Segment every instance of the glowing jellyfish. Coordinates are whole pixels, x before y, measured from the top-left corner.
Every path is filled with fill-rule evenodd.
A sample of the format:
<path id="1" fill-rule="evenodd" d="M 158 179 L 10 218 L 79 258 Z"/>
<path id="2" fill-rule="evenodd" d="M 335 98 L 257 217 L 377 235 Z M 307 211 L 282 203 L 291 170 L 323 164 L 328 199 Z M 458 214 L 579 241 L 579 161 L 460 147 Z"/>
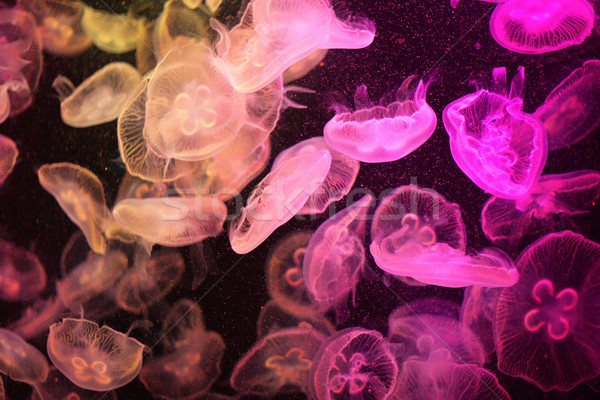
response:
<path id="1" fill-rule="evenodd" d="M 108 391 L 125 385 L 135 378 L 141 369 L 143 351 L 145 346 L 136 340 L 105 326 L 101 328 L 94 322 L 83 319 L 64 318 L 61 322 L 51 325 L 47 345 L 48 354 L 54 366 L 72 382 L 85 389 L 97 391 Z"/>
<path id="2" fill-rule="evenodd" d="M 19 153 L 15 143 L 9 138 L 5 136 L 0 134 L 0 185 L 3 184 L 8 175 L 11 173 L 15 164 Z"/>
<path id="3" fill-rule="evenodd" d="M 0 372 L 8 376 L 14 380 L 34 384 L 45 381 L 48 375 L 49 369 L 48 363 L 45 356 L 36 348 L 23 340 L 22 338 L 8 330 L 0 328 Z"/>
<path id="4" fill-rule="evenodd" d="M 466 288 L 460 312 L 460 320 L 464 326 L 468 327 L 476 334 L 484 348 L 485 352 L 488 357 L 495 352 L 495 348 L 493 336 L 493 323 L 497 300 L 502 289 L 500 288 L 487 288 L 480 286 L 473 285 Z"/>
<path id="5" fill-rule="evenodd" d="M 319 313 L 308 315 L 302 317 L 292 314 L 281 308 L 279 304 L 273 300 L 269 300 L 261 309 L 257 323 L 257 334 L 260 339 L 265 336 L 287 328 L 298 327 L 308 327 L 313 328 L 328 335 L 335 334 L 336 330 L 332 323 L 323 315 Z"/>
<path id="6" fill-rule="evenodd" d="M 477 185 L 486 192 L 498 197 L 510 199 L 520 198 L 529 192 L 540 176 L 547 158 L 547 142 L 544 126 L 537 118 L 522 112 L 524 83 L 524 67 L 519 67 L 517 74 L 511 83 L 510 93 L 507 94 L 506 68 L 494 68 L 493 73 L 494 80 L 490 90 L 481 89 L 475 93 L 459 98 L 444 108 L 443 117 L 444 125 L 450 137 L 450 148 L 454 159 L 462 171 Z"/>
<path id="7" fill-rule="evenodd" d="M 490 30 L 493 37 L 500 45 L 512 51 L 525 54 L 539 54 L 563 49 L 572 45 L 581 44 L 591 33 L 594 23 L 594 9 L 588 0 L 553 0 L 549 2 L 544 0 L 509 0 L 497 6 L 493 12 L 490 21 Z"/>
<path id="8" fill-rule="evenodd" d="M 325 334 L 310 328 L 289 328 L 274 333 L 264 337 L 255 344 L 237 363 L 232 373 L 230 381 L 232 386 L 241 393 L 250 395 L 271 396 L 280 391 L 296 391 L 300 390 L 307 393 L 308 389 L 309 372 L 313 364 L 314 358 L 321 345 L 326 339 Z"/>
<path id="9" fill-rule="evenodd" d="M 373 196 L 367 194 L 359 200 L 328 219 L 314 233 L 306 249 L 302 271 L 306 286 L 310 296 L 322 312 L 332 309 L 336 309 L 336 317 L 339 324 L 348 318 L 347 300 L 350 293 L 354 295 L 365 261 L 365 252 L 363 242 L 366 229 L 367 216 L 374 202 Z"/>
<path id="10" fill-rule="evenodd" d="M 58 93 L 61 100 L 61 115 L 63 122 L 73 127 L 82 128 L 97 125 L 117 119 L 122 107 L 131 91 L 135 88 L 141 78 L 139 72 L 129 64 L 120 62 L 115 62 L 107 65 L 97 71 L 76 88 L 68 79 L 62 76 L 58 76 L 53 83 L 53 86 Z"/>
<path id="11" fill-rule="evenodd" d="M 98 10 L 85 6 L 81 22 L 81 26 L 86 35 L 91 39 L 95 46 L 108 53 L 117 54 L 125 53 L 133 50 L 136 48 L 139 36 L 139 32 L 142 28 L 144 21 L 135 19 L 131 13 L 125 14 L 116 14 L 102 10 Z"/>
<path id="12" fill-rule="evenodd" d="M 368 46 L 374 40 L 375 28 L 370 20 L 349 19 L 345 22 L 337 18 L 328 0 L 303 1 L 262 0 L 251 2 L 245 12 L 240 23 L 228 32 L 226 27 L 213 18 L 210 25 L 220 34 L 220 40 L 216 45 L 219 56 L 223 58 L 228 67 L 232 83 L 237 90 L 248 93 L 258 90 L 281 75 L 286 69 L 309 55 L 318 49 L 343 48 L 357 49 Z"/>
<path id="13" fill-rule="evenodd" d="M 46 286 L 47 278 L 45 269 L 35 254 L 24 249 L 17 247 L 12 243 L 4 241 L 0 239 L 0 299 L 11 302 L 14 302 L 35 299 Z"/>
<path id="14" fill-rule="evenodd" d="M 557 86 L 547 97 L 544 104 L 535 111 L 534 115 L 543 123 L 547 133 L 549 150 L 555 150 L 572 145 L 582 140 L 590 133 L 600 125 L 600 117 L 596 111 L 600 106 L 600 60 L 588 60 L 579 68 L 574 71 Z"/>
<path id="15" fill-rule="evenodd" d="M 303 141 L 281 152 L 274 161 L 272 169 L 276 169 L 281 163 L 290 158 L 319 149 L 326 149 L 331 153 L 332 159 L 330 169 L 324 181 L 314 193 L 309 198 L 298 214 L 303 215 L 321 213 L 325 211 L 330 204 L 343 198 L 351 189 L 355 181 L 359 171 L 360 163 L 347 155 L 332 149 L 328 146 L 323 137 L 315 137 Z"/>
<path id="16" fill-rule="evenodd" d="M 83 232 L 90 246 L 96 253 L 103 254 L 106 249 L 106 243 L 102 232 L 106 222 L 109 212 L 105 204 L 104 191 L 101 183 L 97 176 L 90 171 L 78 165 L 67 163 L 44 164 L 38 171 L 38 178 L 43 188 L 53 196 L 67 215 Z"/>
<path id="17" fill-rule="evenodd" d="M 498 300 L 494 324 L 494 332 L 499 369 L 509 375 L 523 378 L 545 391 L 553 390 L 568 391 L 580 383 L 595 377 L 600 373 L 600 313 L 599 307 L 600 285 L 600 245 L 570 231 L 545 235 L 523 251 L 516 262 L 521 275 L 516 285 L 503 289 Z"/>
<path id="18" fill-rule="evenodd" d="M 313 361 L 309 381 L 309 389 L 313 399 L 317 400 L 344 399 L 362 399 L 366 398 L 389 399 L 395 386 L 399 370 L 396 359 L 387 342 L 379 332 L 358 328 L 348 328 L 329 337 L 321 346 Z"/>
<path id="19" fill-rule="evenodd" d="M 34 391 L 30 400 L 118 400 L 115 391 L 110 393 L 90 391 L 79 387 L 70 381 L 54 367 L 50 367 L 48 377 L 45 382 L 37 383 L 34 387 Z"/>
<path id="20" fill-rule="evenodd" d="M 300 155 L 289 159 L 273 170 L 257 185 L 247 201 L 247 205 L 242 208 L 241 214 L 231 221 L 229 237 L 232 248 L 238 254 L 248 253 L 261 244 L 271 233 L 291 219 L 304 205 L 312 193 L 316 191 L 325 178 L 330 169 L 332 157 L 329 151 L 325 149 L 320 149 L 313 152 Z"/>
<path id="21" fill-rule="evenodd" d="M 328 49 L 317 49 L 310 54 L 304 58 L 298 61 L 289 67 L 284 71 L 282 75 L 284 83 L 288 83 L 301 78 L 307 74 L 312 70 L 322 63 L 323 60 L 328 53 Z"/>
<path id="22" fill-rule="evenodd" d="M 19 319 L 11 323 L 8 327 L 9 330 L 26 340 L 38 337 L 44 333 L 47 333 L 49 326 L 62 316 L 66 308 L 58 297 L 52 297 L 47 299 L 41 299 L 37 301 L 31 306 L 26 308 Z"/>
<path id="23" fill-rule="evenodd" d="M 594 204 L 600 196 L 600 172 L 587 170 L 582 170 L 564 174 L 542 176 L 529 194 L 518 200 L 509 200 L 492 197 L 484 204 L 481 216 L 481 222 L 484 233 L 489 240 L 499 245 L 511 247 L 517 247 L 522 237 L 528 235 L 547 234 L 570 225 L 570 217 L 578 214 L 582 214 Z"/>
<path id="24" fill-rule="evenodd" d="M 334 149 L 360 161 L 372 163 L 395 161 L 404 157 L 415 150 L 428 140 L 433 133 L 437 123 L 437 118 L 434 111 L 425 101 L 427 87 L 420 80 L 414 93 L 408 89 L 414 78 L 411 76 L 405 80 L 396 93 L 396 101 L 389 104 L 374 105 L 369 99 L 366 86 L 362 85 L 357 88 L 354 98 L 357 111 L 350 111 L 340 106 L 342 112 L 337 113 L 325 126 L 324 131 L 325 140 Z"/>

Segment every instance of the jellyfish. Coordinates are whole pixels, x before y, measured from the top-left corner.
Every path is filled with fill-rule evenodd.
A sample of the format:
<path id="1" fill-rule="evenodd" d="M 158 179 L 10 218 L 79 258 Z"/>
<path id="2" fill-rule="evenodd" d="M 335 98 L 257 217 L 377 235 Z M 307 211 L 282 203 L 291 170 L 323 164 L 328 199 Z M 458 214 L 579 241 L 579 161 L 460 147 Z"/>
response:
<path id="1" fill-rule="evenodd" d="M 491 197 L 484 205 L 481 216 L 481 224 L 486 237 L 496 244 L 508 247 L 516 247 L 523 236 L 528 235 L 547 234 L 565 227 L 570 224 L 570 217 L 578 214 L 582 214 L 594 204 L 600 196 L 600 171 L 581 170 L 564 174 L 552 175 L 543 175 L 528 195 L 520 199 L 508 200 L 495 197 Z"/>
<path id="2" fill-rule="evenodd" d="M 25 341 L 21 337 L 6 329 L 0 327 L 0 372 L 9 376 L 12 380 L 23 382 L 30 384 L 35 384 L 46 380 L 49 372 L 49 366 L 45 356 L 36 348 Z"/>
<path id="3" fill-rule="evenodd" d="M 310 371 L 309 386 L 310 393 L 315 400 L 376 398 L 377 399 L 389 399 L 394 389 L 399 369 L 396 362 L 396 358 L 387 342 L 379 332 L 356 327 L 342 330 L 331 336 L 323 343 L 315 357 Z"/>
<path id="4" fill-rule="evenodd" d="M 328 49 L 317 49 L 307 56 L 288 67 L 282 74 L 282 76 L 284 83 L 288 83 L 295 80 L 299 79 L 306 75 L 316 67 L 321 64 L 328 52 Z"/>
<path id="5" fill-rule="evenodd" d="M 135 19 L 131 13 L 126 14 L 116 14 L 101 10 L 97 10 L 91 7 L 85 6 L 81 22 L 81 27 L 85 33 L 92 41 L 96 47 L 108 53 L 115 54 L 125 53 L 133 50 L 136 48 L 139 36 L 139 32 L 144 24 L 144 19 Z"/>
<path id="6" fill-rule="evenodd" d="M 31 400 L 118 400 L 115 391 L 109 393 L 92 391 L 81 388 L 71 382 L 61 373 L 54 367 L 50 367 L 48 377 L 46 381 L 35 384 Z"/>
<path id="7" fill-rule="evenodd" d="M 82 319 L 65 318 L 60 322 L 51 325 L 47 345 L 48 354 L 54 366 L 72 382 L 82 388 L 97 391 L 109 391 L 125 385 L 134 379 L 138 374 L 142 365 L 142 357 L 145 346 L 136 340 L 107 326 L 100 327 L 95 322 Z"/>
<path id="8" fill-rule="evenodd" d="M 58 76 L 53 83 L 53 87 L 58 93 L 61 100 L 61 116 L 64 123 L 72 127 L 81 128 L 98 125 L 116 119 L 129 94 L 136 86 L 141 79 L 138 71 L 129 64 L 121 62 L 112 62 L 97 71 L 75 89 L 72 82 L 63 76 Z"/>
<path id="9" fill-rule="evenodd" d="M 50 326 L 64 314 L 65 307 L 61 300 L 57 296 L 46 299 L 41 299 L 37 301 L 31 306 L 26 308 L 19 319 L 11 323 L 7 328 L 12 332 L 18 335 L 25 340 L 36 338 L 47 332 Z"/>
<path id="10" fill-rule="evenodd" d="M 269 300 L 261 309 L 257 323 L 257 334 L 260 339 L 270 334 L 287 328 L 298 327 L 313 328 L 328 335 L 334 334 L 336 330 L 332 323 L 321 313 L 317 313 L 300 317 L 290 313 L 283 309 L 278 303 L 273 300 Z"/>
<path id="11" fill-rule="evenodd" d="M 238 254 L 248 253 L 261 244 L 271 233 L 291 219 L 303 206 L 324 180 L 330 168 L 332 158 L 330 152 L 325 149 L 318 149 L 313 152 L 300 155 L 289 159 L 273 170 L 256 186 L 239 215 L 231 221 L 229 233 L 229 237 L 232 248 Z"/>
<path id="12" fill-rule="evenodd" d="M 540 54 L 563 49 L 572 45 L 580 44 L 590 35 L 594 25 L 594 9 L 588 0 L 554 0 L 550 2 L 542 0 L 508 0 L 495 8 L 490 19 L 490 32 L 498 44 L 514 52 L 525 54 Z"/>
<path id="13" fill-rule="evenodd" d="M 230 380 L 231 385 L 239 392 L 248 395 L 271 396 L 278 392 L 301 391 L 307 394 L 308 388 L 309 372 L 312 366 L 315 355 L 326 338 L 325 334 L 310 328 L 287 328 L 268 335 L 259 340 L 237 363 L 232 373 Z"/>
<path id="14" fill-rule="evenodd" d="M 401 159 L 415 150 L 428 140 L 436 128 L 437 118 L 434 111 L 426 102 L 426 94 L 427 86 L 420 80 L 414 93 L 408 89 L 415 76 L 411 76 L 405 80 L 396 93 L 396 101 L 386 104 L 375 105 L 369 100 L 366 85 L 361 85 L 356 89 L 355 98 L 356 111 L 344 111 L 335 115 L 324 127 L 324 136 L 327 143 L 334 149 L 360 161 L 371 163 L 388 162 Z"/>
<path id="15" fill-rule="evenodd" d="M 367 216 L 374 202 L 373 196 L 366 195 L 359 200 L 328 219 L 313 234 L 307 247 L 302 266 L 302 272 L 306 286 L 310 296 L 322 312 L 332 309 L 336 309 L 336 317 L 339 324 L 348 318 L 347 299 L 351 291 L 354 299 L 356 289 L 365 261 L 365 254 L 363 242 L 366 229 Z"/>
<path id="16" fill-rule="evenodd" d="M 474 93 L 460 98 L 446 106 L 443 112 L 443 123 L 450 137 L 450 147 L 454 160 L 463 172 L 478 186 L 485 191 L 497 197 L 509 199 L 521 198 L 530 191 L 540 176 L 547 158 L 547 141 L 544 126 L 537 118 L 522 112 L 524 83 L 524 67 L 519 67 L 516 77 L 512 80 L 510 92 L 507 96 L 506 68 L 494 68 L 493 73 L 494 80 L 490 90 L 481 89 Z"/>
<path id="17" fill-rule="evenodd" d="M 0 299 L 9 302 L 14 302 L 25 301 L 35 299 L 46 286 L 47 278 L 45 269 L 36 255 L 28 250 L 18 247 L 14 244 L 0 239 Z"/>
<path id="18" fill-rule="evenodd" d="M 355 181 L 359 171 L 360 163 L 356 160 L 343 153 L 337 151 L 328 146 L 323 137 L 315 137 L 303 141 L 285 150 L 278 155 L 273 163 L 273 169 L 277 168 L 282 163 L 288 159 L 316 149 L 327 149 L 330 153 L 332 157 L 331 166 L 328 174 L 323 182 L 319 187 L 309 198 L 298 214 L 302 215 L 311 214 L 315 214 L 324 212 L 330 204 L 341 199 L 350 191 Z"/>
<path id="19" fill-rule="evenodd" d="M 15 143 L 9 138 L 5 136 L 0 134 L 0 185 L 2 185 L 8 176 L 12 171 L 18 157 L 19 153 Z"/>
<path id="20" fill-rule="evenodd" d="M 462 305 L 460 311 L 460 321 L 467 327 L 476 334 L 481 343 L 488 358 L 495 352 L 495 348 L 493 336 L 493 323 L 497 301 L 502 288 L 489 288 L 473 285 L 465 289 Z"/>
<path id="21" fill-rule="evenodd" d="M 575 70 L 556 87 L 547 97 L 544 104 L 537 109 L 534 114 L 544 125 L 547 134 L 549 150 L 555 150 L 575 144 L 582 140 L 600 125 L 600 117 L 596 111 L 600 106 L 600 60 L 589 60 L 584 62 L 583 66 Z"/>
<path id="22" fill-rule="evenodd" d="M 71 221 L 77 225 L 84 234 L 92 250 L 99 254 L 103 254 L 106 249 L 106 242 L 102 232 L 107 220 L 109 213 L 105 203 L 104 192 L 101 182 L 96 175 L 81 166 L 69 163 L 44 164 L 38 171 L 38 178 L 43 188 L 54 197 Z"/>
<path id="23" fill-rule="evenodd" d="M 521 275 L 516 285 L 503 289 L 498 299 L 494 323 L 494 334 L 499 370 L 509 375 L 523 378 L 545 391 L 555 390 L 568 391 L 580 383 L 595 377 L 600 373 L 600 332 L 597 328 L 600 324 L 599 296 L 600 280 L 600 245 L 569 230 L 544 236 L 525 249 L 516 261 Z"/>

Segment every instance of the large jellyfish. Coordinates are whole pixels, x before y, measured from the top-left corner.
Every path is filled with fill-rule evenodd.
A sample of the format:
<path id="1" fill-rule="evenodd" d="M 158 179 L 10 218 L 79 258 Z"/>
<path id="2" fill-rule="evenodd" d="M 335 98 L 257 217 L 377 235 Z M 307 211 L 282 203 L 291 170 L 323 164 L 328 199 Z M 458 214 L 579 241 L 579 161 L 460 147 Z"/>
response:
<path id="1" fill-rule="evenodd" d="M 106 52 L 116 54 L 124 53 L 135 49 L 139 38 L 139 33 L 144 23 L 143 19 L 136 19 L 131 12 L 125 15 L 96 9 L 86 6 L 81 19 L 81 27 L 85 33 L 97 47 Z"/>
<path id="2" fill-rule="evenodd" d="M 25 249 L 17 247 L 12 243 L 4 241 L 0 239 L 0 297 L 3 301 L 16 302 L 35 299 L 46 286 L 47 278 L 45 269 L 35 254 Z"/>
<path id="3" fill-rule="evenodd" d="M 450 148 L 454 159 L 462 171 L 479 187 L 495 196 L 510 199 L 520 198 L 528 193 L 540 176 L 547 158 L 547 142 L 545 130 L 542 123 L 536 118 L 522 111 L 525 76 L 523 67 L 519 67 L 517 74 L 511 83 L 510 93 L 507 94 L 506 68 L 493 69 L 493 81 L 490 90 L 480 89 L 475 93 L 464 96 L 449 104 L 443 111 L 443 123 L 450 137 Z"/>
<path id="4" fill-rule="evenodd" d="M 2 185 L 7 177 L 12 171 L 17 159 L 19 153 L 15 143 L 9 138 L 3 135 L 0 135 L 0 185 Z"/>
<path id="5" fill-rule="evenodd" d="M 600 245 L 570 231 L 548 234 L 532 244 L 523 251 L 516 262 L 521 276 L 516 285 L 503 289 L 497 302 L 494 326 L 499 369 L 506 374 L 523 378 L 545 391 L 553 390 L 568 391 L 580 383 L 595 377 L 600 373 L 600 269 Z"/>
<path id="6" fill-rule="evenodd" d="M 0 328 L 0 372 L 7 375 L 14 380 L 34 384 L 45 381 L 48 375 L 49 367 L 46 357 L 36 348 L 25 341 L 22 338 L 8 330 Z"/>
<path id="7" fill-rule="evenodd" d="M 496 7 L 490 19 L 490 30 L 493 37 L 500 45 L 512 51 L 525 54 L 539 54 L 563 49 L 572 45 L 581 44 L 591 33 L 594 23 L 594 9 L 588 0 L 509 0 Z"/>
<path id="8" fill-rule="evenodd" d="M 369 99 L 366 86 L 362 85 L 357 88 L 354 98 L 356 107 L 356 111 L 343 110 L 335 115 L 324 127 L 324 138 L 333 149 L 360 161 L 374 163 L 394 161 L 404 157 L 415 150 L 428 140 L 435 130 L 437 122 L 436 114 L 425 101 L 427 86 L 420 80 L 415 91 L 409 91 L 409 87 L 415 77 L 411 76 L 405 80 L 396 93 L 396 101 L 389 104 L 374 105 Z"/>

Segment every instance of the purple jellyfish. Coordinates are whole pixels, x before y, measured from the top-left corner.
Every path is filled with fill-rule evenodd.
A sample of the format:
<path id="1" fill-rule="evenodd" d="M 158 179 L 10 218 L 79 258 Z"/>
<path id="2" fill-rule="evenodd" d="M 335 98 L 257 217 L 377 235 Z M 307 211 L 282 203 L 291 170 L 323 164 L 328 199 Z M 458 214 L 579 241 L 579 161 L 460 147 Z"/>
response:
<path id="1" fill-rule="evenodd" d="M 495 352 L 495 348 L 493 334 L 493 323 L 495 312 L 496 304 L 502 288 L 488 288 L 474 285 L 466 288 L 465 291 L 462 304 L 460 311 L 460 321 L 477 335 L 484 348 L 486 356 L 490 356 Z"/>

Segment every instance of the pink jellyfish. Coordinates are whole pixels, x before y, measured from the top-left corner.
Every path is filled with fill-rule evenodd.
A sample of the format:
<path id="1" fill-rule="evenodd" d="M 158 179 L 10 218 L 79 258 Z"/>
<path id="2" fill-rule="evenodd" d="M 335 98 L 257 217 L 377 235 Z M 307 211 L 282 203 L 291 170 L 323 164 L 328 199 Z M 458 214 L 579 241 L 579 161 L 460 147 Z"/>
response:
<path id="1" fill-rule="evenodd" d="M 332 323 L 323 315 L 318 313 L 301 317 L 290 313 L 285 310 L 277 303 L 273 300 L 269 300 L 261 309 L 257 323 L 257 334 L 260 339 L 269 334 L 291 327 L 310 327 L 329 335 L 334 334 L 336 330 Z"/>
<path id="2" fill-rule="evenodd" d="M 46 286 L 47 281 L 46 270 L 35 254 L 25 249 L 17 247 L 12 243 L 4 241 L 0 239 L 0 300 L 11 302 L 17 302 L 35 299 Z"/>
<path id="3" fill-rule="evenodd" d="M 539 54 L 563 49 L 572 45 L 581 44 L 591 33 L 594 23 L 594 10 L 588 0 L 509 0 L 496 7 L 490 19 L 490 30 L 493 37 L 500 45 L 514 52 L 526 54 Z"/>
<path id="4" fill-rule="evenodd" d="M 517 75 L 511 83 L 510 93 L 507 94 L 506 68 L 494 68 L 493 73 L 494 80 L 490 90 L 480 89 L 476 93 L 464 96 L 449 104 L 443 111 L 443 123 L 450 137 L 450 146 L 453 158 L 464 173 L 479 187 L 495 196 L 510 199 L 520 198 L 529 192 L 539 177 L 545 164 L 547 155 L 547 143 L 545 130 L 541 122 L 532 116 L 522 112 L 524 83 L 525 77 L 523 67 L 519 67 Z"/>
<path id="5" fill-rule="evenodd" d="M 506 374 L 523 378 L 545 391 L 553 390 L 568 391 L 580 383 L 595 377 L 600 373 L 600 267 L 600 245 L 570 231 L 548 234 L 532 244 L 523 251 L 516 262 L 521 275 L 516 285 L 503 289 L 497 302 L 494 329 L 499 368 Z"/>
<path id="6" fill-rule="evenodd" d="M 48 377 L 49 367 L 46 357 L 36 348 L 22 339 L 21 337 L 6 329 L 0 328 L 0 373 L 7 375 L 14 380 L 34 384 L 45 381 Z"/>
<path id="7" fill-rule="evenodd" d="M 50 367 L 48 378 L 43 382 L 34 385 L 34 391 L 30 400 L 118 400 L 115 391 L 109 393 L 105 392 L 97 392 L 84 389 L 77 386 L 70 381 L 54 367 Z"/>
<path id="8" fill-rule="evenodd" d="M 405 80 L 396 93 L 396 101 L 389 104 L 374 105 L 369 99 L 366 86 L 362 85 L 358 87 L 354 96 L 356 111 L 343 110 L 335 115 L 324 127 L 324 136 L 327 143 L 334 149 L 360 161 L 374 163 L 394 161 L 402 158 L 415 150 L 428 140 L 433 133 L 437 123 L 437 118 L 434 111 L 426 102 L 426 94 L 427 86 L 420 80 L 414 93 L 408 89 L 415 77 L 411 76 Z"/>
<path id="9" fill-rule="evenodd" d="M 486 356 L 490 356 L 495 352 L 495 348 L 493 334 L 493 323 L 497 301 L 502 288 L 488 288 L 474 285 L 466 288 L 465 291 L 462 304 L 460 311 L 460 321 L 474 332 L 483 345 Z"/>
<path id="10" fill-rule="evenodd" d="M 12 171 L 17 159 L 19 153 L 14 141 L 4 135 L 0 135 L 0 185 L 2 185 L 7 177 Z"/>

